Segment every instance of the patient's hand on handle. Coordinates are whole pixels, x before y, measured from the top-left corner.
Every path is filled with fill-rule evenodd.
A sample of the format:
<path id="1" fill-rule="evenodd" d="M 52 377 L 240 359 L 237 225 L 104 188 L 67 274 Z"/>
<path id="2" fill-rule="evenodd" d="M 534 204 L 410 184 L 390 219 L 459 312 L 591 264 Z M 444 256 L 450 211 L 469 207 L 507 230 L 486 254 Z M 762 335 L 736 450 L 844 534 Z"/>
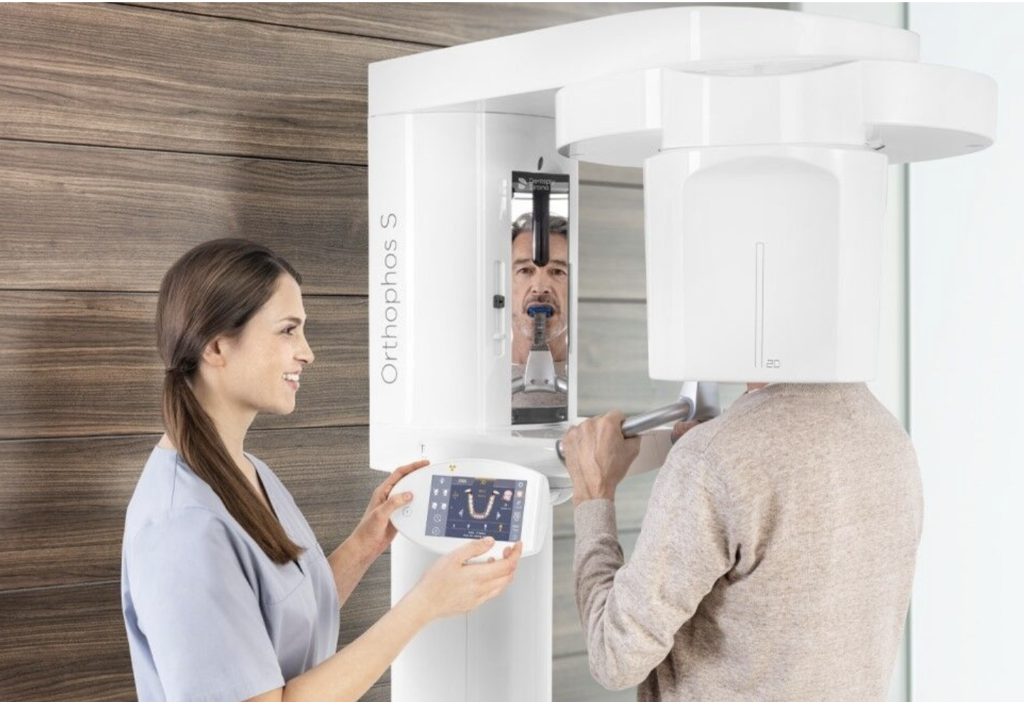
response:
<path id="1" fill-rule="evenodd" d="M 622 433 L 622 424 L 625 418 L 621 412 L 614 411 L 599 417 L 592 418 L 570 429 L 562 441 L 566 466 L 573 483 L 573 496 L 574 506 L 591 499 L 614 500 L 615 489 L 625 476 L 640 450 L 640 437 L 626 439 Z"/>

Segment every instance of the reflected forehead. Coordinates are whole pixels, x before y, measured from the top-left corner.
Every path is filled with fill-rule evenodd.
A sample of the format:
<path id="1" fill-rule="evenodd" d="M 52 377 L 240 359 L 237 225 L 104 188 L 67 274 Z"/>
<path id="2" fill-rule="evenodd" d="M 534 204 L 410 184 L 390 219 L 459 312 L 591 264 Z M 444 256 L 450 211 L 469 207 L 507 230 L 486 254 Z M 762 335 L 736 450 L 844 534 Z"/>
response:
<path id="1" fill-rule="evenodd" d="M 514 264 L 518 265 L 527 261 L 532 262 L 532 237 L 527 233 L 521 233 L 514 239 L 512 248 Z M 562 233 L 549 236 L 550 254 L 550 263 L 555 263 L 563 266 L 567 266 L 567 239 Z"/>

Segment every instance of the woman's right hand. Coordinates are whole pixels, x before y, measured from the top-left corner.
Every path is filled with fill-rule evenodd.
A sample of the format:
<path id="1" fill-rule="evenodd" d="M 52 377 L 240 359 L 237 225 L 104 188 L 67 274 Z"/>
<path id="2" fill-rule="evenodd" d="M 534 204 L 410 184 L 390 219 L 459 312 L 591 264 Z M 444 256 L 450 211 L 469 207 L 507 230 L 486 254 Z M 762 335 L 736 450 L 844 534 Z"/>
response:
<path id="1" fill-rule="evenodd" d="M 467 544 L 441 557 L 430 567 L 410 594 L 414 594 L 418 599 L 424 615 L 431 620 L 468 612 L 501 593 L 512 582 L 522 551 L 522 541 L 504 549 L 504 558 L 500 560 L 491 559 L 487 562 L 467 564 L 467 560 L 484 554 L 493 546 L 494 538 L 488 537 Z"/>

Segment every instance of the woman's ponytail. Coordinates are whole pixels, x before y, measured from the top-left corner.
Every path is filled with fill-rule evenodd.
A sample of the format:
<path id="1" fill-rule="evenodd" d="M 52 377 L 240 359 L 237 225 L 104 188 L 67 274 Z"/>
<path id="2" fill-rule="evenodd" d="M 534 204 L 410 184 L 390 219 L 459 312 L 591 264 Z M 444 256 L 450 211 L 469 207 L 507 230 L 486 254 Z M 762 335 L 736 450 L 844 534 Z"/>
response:
<path id="1" fill-rule="evenodd" d="M 209 485 L 235 519 L 274 563 L 284 564 L 297 559 L 303 549 L 290 539 L 279 521 L 258 496 L 234 462 L 213 422 L 193 392 L 192 383 L 198 372 L 200 358 L 208 343 L 219 335 L 235 335 L 272 295 L 282 275 L 290 275 L 301 284 L 301 279 L 291 266 L 264 247 L 239 239 L 222 239 L 200 245 L 183 256 L 166 274 L 161 286 L 157 312 L 157 338 L 163 360 L 169 366 L 165 372 L 162 403 L 165 428 L 178 452 L 195 474 Z"/>

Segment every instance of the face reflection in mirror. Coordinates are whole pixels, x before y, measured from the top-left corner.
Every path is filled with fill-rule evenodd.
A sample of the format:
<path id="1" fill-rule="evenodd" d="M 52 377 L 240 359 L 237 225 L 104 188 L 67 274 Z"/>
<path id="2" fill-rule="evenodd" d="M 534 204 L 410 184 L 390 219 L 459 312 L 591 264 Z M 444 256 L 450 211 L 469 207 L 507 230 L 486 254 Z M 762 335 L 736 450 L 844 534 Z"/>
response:
<path id="1" fill-rule="evenodd" d="M 548 223 L 547 264 L 540 266 L 534 263 L 533 214 L 529 211 L 517 217 L 511 226 L 511 287 L 508 307 L 511 314 L 512 424 L 541 424 L 566 421 L 568 408 L 569 268 L 569 220 L 553 206 L 546 219 Z M 567 196 L 550 202 L 568 208 Z M 524 204 L 536 205 L 531 199 Z"/>
<path id="2" fill-rule="evenodd" d="M 566 362 L 568 321 L 567 316 L 568 286 L 568 244 L 566 235 L 551 233 L 550 238 L 550 259 L 546 266 L 536 266 L 532 260 L 532 232 L 525 229 L 514 236 L 512 250 L 512 294 L 513 344 L 512 363 L 525 364 L 532 344 L 535 322 L 528 312 L 531 306 L 544 305 L 551 308 L 553 314 L 547 319 L 545 340 L 555 363 Z"/>

